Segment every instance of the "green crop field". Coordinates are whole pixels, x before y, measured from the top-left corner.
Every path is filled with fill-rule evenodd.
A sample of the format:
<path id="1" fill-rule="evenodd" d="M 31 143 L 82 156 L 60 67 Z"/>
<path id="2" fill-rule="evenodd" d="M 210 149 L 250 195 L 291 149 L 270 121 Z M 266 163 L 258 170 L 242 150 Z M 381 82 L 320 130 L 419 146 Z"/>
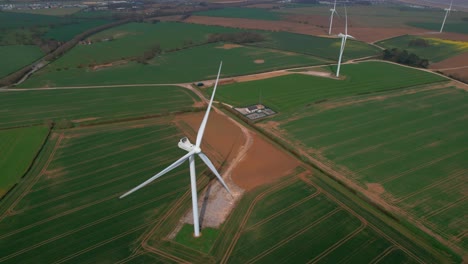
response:
<path id="1" fill-rule="evenodd" d="M 69 24 L 58 26 L 51 29 L 43 36 L 43 38 L 56 40 L 61 41 L 67 41 L 72 39 L 73 37 L 90 29 L 107 24 L 113 22 L 110 20 L 105 20 L 96 19 L 92 20 L 87 20 L 79 21 Z"/>
<path id="2" fill-rule="evenodd" d="M 456 257 L 415 237 L 411 233 L 371 207 L 362 204 L 359 199 L 351 198 L 351 194 L 331 181 L 321 173 L 302 170 L 302 176 L 298 175 L 300 168 L 297 172 L 276 183 L 256 189 L 245 194 L 227 220 L 220 229 L 214 242 L 203 237 L 198 240 L 206 242 L 205 246 L 210 250 L 200 250 L 200 245 L 188 243 L 180 244 L 180 237 L 173 241 L 161 240 L 166 234 L 155 229 L 147 243 L 147 250 L 157 250 L 164 253 L 166 258 L 179 262 L 188 261 L 198 263 L 303 263 L 311 261 L 323 263 L 337 263 L 341 262 L 356 263 L 369 263 L 378 259 L 392 263 L 443 262 L 451 258 L 456 261 Z M 388 225 L 386 221 L 393 224 Z"/>
<path id="3" fill-rule="evenodd" d="M 114 119 L 122 119 L 143 116 L 148 116 L 163 113 L 193 109 L 193 103 L 200 101 L 192 92 L 184 88 L 173 86 L 151 86 L 147 87 L 123 87 L 88 89 L 50 90 L 30 91 L 10 91 L 0 93 L 0 104 L 4 110 L 0 116 L 0 128 L 18 126 L 30 124 L 41 124 L 48 120 L 59 121 L 65 119 L 77 123 L 99 122 Z"/>
<path id="4" fill-rule="evenodd" d="M 267 34 L 267 40 L 263 42 L 255 43 L 253 45 L 261 47 L 290 51 L 320 57 L 337 61 L 341 43 L 341 39 L 337 38 L 327 38 L 284 32 L 272 32 Z M 362 42 L 352 40 L 348 40 L 346 44 L 346 49 L 343 55 L 344 60 L 354 59 L 362 57 L 374 56 L 381 54 L 381 50 L 374 46 L 372 46 Z"/>
<path id="5" fill-rule="evenodd" d="M 314 102 L 364 93 L 405 88 L 423 84 L 438 82 L 446 80 L 445 78 L 426 72 L 407 68 L 396 65 L 383 62 L 364 62 L 357 64 L 342 65 L 342 73 L 346 76 L 346 80 L 339 80 L 302 74 L 294 74 L 268 79 L 242 83 L 231 84 L 220 86 L 217 97 L 219 101 L 225 102 L 235 106 L 244 106 L 258 103 L 260 93 L 264 104 L 280 112 L 291 112 L 305 109 L 314 104 Z"/>
<path id="6" fill-rule="evenodd" d="M 417 36 L 407 35 L 381 41 L 376 43 L 376 44 L 381 46 L 387 49 L 397 48 L 406 50 L 411 53 L 418 55 L 419 57 L 427 59 L 432 62 L 438 62 L 443 60 L 460 54 L 468 51 L 468 42 L 458 41 L 445 40 L 436 38 L 431 38 L 425 37 L 421 38 Z M 428 46 L 409 46 L 410 42 L 415 40 L 420 39 L 425 40 Z"/>
<path id="7" fill-rule="evenodd" d="M 0 28 L 3 29 L 13 28 L 30 27 L 47 26 L 53 24 L 58 24 L 62 23 L 67 20 L 66 18 L 51 16 L 34 14 L 30 14 L 7 12 L 0 12 Z"/>
<path id="8" fill-rule="evenodd" d="M 248 8 L 230 7 L 232 8 L 227 8 L 214 10 L 204 11 L 194 13 L 194 15 L 201 16 L 221 17 L 232 18 L 243 18 L 247 19 L 266 20 L 281 20 L 281 15 L 278 13 L 269 11 L 269 10 L 258 8 Z"/>
<path id="9" fill-rule="evenodd" d="M 222 77 L 242 75 L 294 67 L 323 64 L 329 62 L 317 58 L 296 54 L 287 53 L 280 51 L 244 46 L 228 49 L 223 48 L 223 44 L 215 43 L 174 52 L 166 53 L 153 59 L 145 65 L 133 61 L 125 64 L 94 70 L 90 68 L 71 68 L 67 69 L 57 68 L 61 64 L 60 60 L 51 64 L 19 86 L 24 87 L 61 86 L 119 84 L 166 83 L 191 82 L 215 78 L 219 62 L 223 61 Z M 264 60 L 259 62 L 255 60 Z"/>
<path id="10" fill-rule="evenodd" d="M 468 227 L 464 213 L 468 208 L 465 191 L 467 187 L 466 179 L 468 152 L 467 144 L 468 140 L 467 91 L 452 88 L 424 89 L 418 88 L 410 92 L 398 91 L 379 94 L 378 96 L 360 96 L 317 105 L 291 119 L 285 118 L 280 121 L 279 128 L 291 142 L 298 142 L 309 154 L 366 189 L 379 195 L 386 202 L 399 208 L 413 219 L 432 230 L 438 235 L 464 250 L 468 250 L 468 241 L 464 233 Z"/>
<path id="11" fill-rule="evenodd" d="M 68 67 L 87 66 L 91 64 L 100 64 L 133 58 L 141 55 L 155 46 L 159 44 L 162 50 L 178 49 L 187 45 L 191 46 L 205 43 L 209 34 L 225 32 L 234 32 L 239 30 L 226 28 L 215 26 L 207 26 L 191 24 L 164 22 L 155 24 L 147 23 L 131 23 L 119 26 L 96 34 L 88 39 L 93 43 L 90 45 L 78 45 L 71 50 L 55 62 L 56 67 L 64 68 Z M 173 32 L 178 32 L 178 34 L 173 34 Z"/>
<path id="12" fill-rule="evenodd" d="M 37 46 L 27 45 L 13 45 L 11 46 L 0 46 L 0 78 L 7 76 L 9 74 L 26 66 L 42 57 L 44 55 L 42 51 Z"/>
<path id="13" fill-rule="evenodd" d="M 22 182 L 5 197 L 0 205 L 0 263 L 46 263 L 70 261 L 80 263 L 90 262 L 99 263 L 108 261 L 116 262 L 132 255 L 140 246 L 138 241 L 143 234 L 161 221 L 165 214 L 176 208 L 189 209 L 188 201 L 180 203 L 181 198 L 188 196 L 190 183 L 188 175 L 188 167 L 183 166 L 138 192 L 122 200 L 117 197 L 170 164 L 184 152 L 175 146 L 182 134 L 167 118 L 141 120 L 139 121 L 54 132 L 50 138 L 34 167 Z M 207 182 L 208 177 L 199 177 L 199 187 L 203 188 Z"/>
<path id="14" fill-rule="evenodd" d="M 5 130 L 0 130 L 0 198 L 2 198 L 9 189 L 13 187 L 26 172 L 40 148 L 43 144 L 48 133 L 48 129 L 45 127 L 30 127 L 26 128 L 22 128 Z"/>

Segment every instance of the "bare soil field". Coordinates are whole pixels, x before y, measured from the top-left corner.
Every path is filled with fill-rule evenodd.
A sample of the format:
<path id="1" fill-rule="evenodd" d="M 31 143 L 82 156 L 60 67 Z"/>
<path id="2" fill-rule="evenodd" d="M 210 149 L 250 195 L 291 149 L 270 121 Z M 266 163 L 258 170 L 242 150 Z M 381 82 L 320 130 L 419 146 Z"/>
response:
<path id="1" fill-rule="evenodd" d="M 468 67 L 468 52 L 461 54 L 447 59 L 430 65 L 430 69 L 433 69 L 442 70 L 451 68 Z M 467 73 L 468 75 L 468 71 L 467 69 Z"/>
<path id="2" fill-rule="evenodd" d="M 264 184 L 271 183 L 280 178 L 291 173 L 293 169 L 299 165 L 298 161 L 285 153 L 258 135 L 253 135 L 253 144 L 246 156 L 233 171 L 231 176 L 234 182 L 243 189 L 250 190 L 256 187 Z"/>
<path id="3" fill-rule="evenodd" d="M 295 33 L 319 36 L 325 36 L 328 32 L 328 22 L 323 17 L 303 16 L 294 16 L 294 19 L 290 18 L 290 21 L 268 21 L 248 19 L 213 17 L 197 16 L 193 16 L 183 21 L 189 23 L 212 25 L 216 25 L 228 27 L 265 30 L 270 31 L 286 31 Z M 422 34 L 424 30 L 410 27 L 404 28 L 380 28 L 354 27 L 351 25 L 349 30 L 350 34 L 357 38 L 359 40 L 367 42 L 375 42 L 384 39 L 406 34 Z M 445 33 L 441 36 L 459 39 L 464 36 L 463 34 Z M 333 31 L 336 35 L 343 28 L 338 21 L 334 27 Z"/>

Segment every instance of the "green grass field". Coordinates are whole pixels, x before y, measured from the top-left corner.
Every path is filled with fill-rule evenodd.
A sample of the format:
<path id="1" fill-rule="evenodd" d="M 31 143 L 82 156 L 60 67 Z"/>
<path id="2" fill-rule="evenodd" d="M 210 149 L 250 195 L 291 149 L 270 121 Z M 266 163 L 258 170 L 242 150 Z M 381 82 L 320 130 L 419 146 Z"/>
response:
<path id="1" fill-rule="evenodd" d="M 317 105 L 309 110 L 294 116 L 293 120 L 283 119 L 278 126 L 292 142 L 300 142 L 310 155 L 318 159 L 363 187 L 379 194 L 386 202 L 402 209 L 407 214 L 442 237 L 464 250 L 468 250 L 468 241 L 463 233 L 468 227 L 463 214 L 468 208 L 465 197 L 466 181 L 464 177 L 468 169 L 466 161 L 468 157 L 468 148 L 464 142 L 468 142 L 467 100 L 466 91 L 453 88 L 443 88 L 409 93 L 399 91 L 386 93 L 373 97 L 363 96 Z"/>
<path id="2" fill-rule="evenodd" d="M 68 19 L 60 17 L 43 15 L 35 14 L 30 14 L 7 12 L 0 12 L 0 29 L 17 28 L 23 27 L 27 28 L 30 27 L 47 26 L 53 24 L 59 24 L 64 22 Z"/>
<path id="3" fill-rule="evenodd" d="M 34 75 L 19 87 L 62 86 L 87 85 L 159 83 L 168 83 L 191 82 L 215 78 L 219 62 L 223 61 L 222 77 L 242 75 L 286 68 L 321 64 L 330 62 L 324 60 L 299 54 L 283 53 L 285 52 L 245 46 L 229 49 L 224 49 L 223 44 L 215 43 L 174 52 L 167 53 L 157 57 L 145 65 L 134 62 L 93 71 L 88 68 L 70 68 L 66 71 L 56 67 L 63 64 L 58 60 Z M 256 63 L 255 60 L 263 60 L 263 63 Z"/>
<path id="4" fill-rule="evenodd" d="M 214 10 L 204 11 L 194 13 L 194 15 L 201 16 L 221 17 L 232 18 L 243 18 L 247 19 L 266 20 L 271 20 L 275 21 L 277 20 L 281 20 L 281 15 L 278 13 L 269 11 L 269 10 L 258 8 L 249 8 L 232 7 L 228 8 Z"/>
<path id="5" fill-rule="evenodd" d="M 307 176 L 297 177 L 297 172 L 274 184 L 258 188 L 245 194 L 227 220 L 220 229 L 215 242 L 204 240 L 209 251 L 200 251 L 198 244 L 181 244 L 178 238 L 173 241 L 160 240 L 165 234 L 155 229 L 148 243 L 148 250 L 156 249 L 172 256 L 174 261 L 189 261 L 197 263 L 302 263 L 312 261 L 323 263 L 369 263 L 378 259 L 391 263 L 444 262 L 451 258 L 456 261 L 456 257 L 419 239 L 387 217 L 364 203 L 322 174 L 316 171 L 312 172 L 306 171 Z M 386 221 L 393 224 L 388 225 Z"/>
<path id="6" fill-rule="evenodd" d="M 235 106 L 245 106 L 258 103 L 260 93 L 264 104 L 272 108 L 276 111 L 289 113 L 306 109 L 314 104 L 314 102 L 364 93 L 376 92 L 403 88 L 446 80 L 445 78 L 429 73 L 417 70 L 410 69 L 396 65 L 382 62 L 363 62 L 358 64 L 354 64 L 342 65 L 342 73 L 346 76 L 346 80 L 339 80 L 302 74 L 294 74 L 268 79 L 242 83 L 231 84 L 220 86 L 217 97 L 220 101 L 228 103 Z"/>
<path id="7" fill-rule="evenodd" d="M 117 197 L 171 163 L 181 155 L 183 151 L 177 148 L 176 144 L 182 135 L 170 122 L 169 118 L 162 118 L 57 132 L 52 135 L 35 166 L 21 183 L 0 203 L 0 247 L 1 251 L 0 262 L 7 263 L 24 263 L 33 262 L 50 263 L 59 261 L 86 262 L 116 262 L 131 256 L 133 251 L 139 247 L 139 239 L 146 231 L 159 223 L 167 212 L 179 207 L 188 209 L 189 203 L 177 203 L 189 189 L 188 167 L 183 166 L 138 192 L 122 200 Z M 199 177 L 200 188 L 206 185 L 206 177 Z"/>
<path id="8" fill-rule="evenodd" d="M 49 39 L 53 39 L 59 41 L 66 41 L 70 40 L 77 35 L 86 31 L 90 29 L 98 27 L 113 22 L 110 20 L 95 19 L 89 20 L 78 21 L 74 23 L 63 25 L 56 27 L 50 29 L 42 38 Z"/>
<path id="9" fill-rule="evenodd" d="M 376 43 L 378 45 L 388 49 L 396 48 L 408 50 L 408 52 L 413 53 L 432 62 L 438 62 L 443 60 L 460 54 L 468 51 L 468 42 L 458 41 L 453 41 L 427 37 L 421 38 L 417 36 L 407 35 L 381 41 Z M 422 39 L 426 41 L 430 45 L 426 47 L 421 47 L 409 46 L 409 43 L 413 40 Z"/>
<path id="10" fill-rule="evenodd" d="M 19 182 L 20 178 L 25 174 L 37 153 L 45 141 L 49 131 L 46 127 L 27 127 L 29 128 L 24 128 L 4 130 L 0 130 L 0 198 L 2 198 L 8 191 L 12 187 Z"/>
<path id="11" fill-rule="evenodd" d="M 0 119 L 0 128 L 19 126 L 31 124 L 42 124 L 47 120 L 60 121 L 64 119 L 77 123 L 103 122 L 113 119 L 121 119 L 152 115 L 192 109 L 192 105 L 200 100 L 190 91 L 181 87 L 171 86 L 151 86 L 149 87 L 128 87 L 85 89 L 52 90 L 9 92 L 1 92 L 0 103 L 4 109 Z"/>
<path id="12" fill-rule="evenodd" d="M 161 49 L 165 50 L 176 49 L 186 46 L 191 46 L 200 44 L 206 42 L 208 35 L 213 33 L 228 32 L 234 32 L 238 30 L 214 26 L 208 26 L 179 23 L 164 22 L 155 24 L 147 23 L 131 23 L 122 25 L 96 34 L 89 38 L 93 43 L 92 45 L 78 45 L 68 52 L 54 63 L 57 67 L 64 68 L 68 67 L 87 66 L 91 64 L 100 64 L 133 58 L 142 54 L 156 45 L 160 45 Z M 173 32 L 178 32 L 178 34 L 173 34 Z"/>
<path id="13" fill-rule="evenodd" d="M 13 45 L 11 46 L 0 46 L 0 57 L 2 58 L 0 62 L 0 79 L 26 66 L 42 57 L 44 55 L 42 51 L 37 46 L 27 45 Z"/>
<path id="14" fill-rule="evenodd" d="M 267 34 L 267 41 L 263 42 L 255 43 L 253 45 L 261 47 L 290 51 L 320 57 L 337 61 L 341 43 L 341 39 L 337 38 L 325 38 L 286 32 L 272 32 Z M 372 56 L 381 54 L 381 50 L 375 47 L 362 42 L 350 40 L 346 44 L 346 49 L 343 55 L 344 60 L 354 59 L 362 57 Z"/>

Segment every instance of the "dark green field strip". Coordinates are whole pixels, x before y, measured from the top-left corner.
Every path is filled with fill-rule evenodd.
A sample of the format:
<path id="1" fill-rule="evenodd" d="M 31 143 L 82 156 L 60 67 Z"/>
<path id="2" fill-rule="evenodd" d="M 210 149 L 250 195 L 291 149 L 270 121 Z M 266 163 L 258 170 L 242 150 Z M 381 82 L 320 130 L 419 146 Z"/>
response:
<path id="1" fill-rule="evenodd" d="M 444 32 L 453 32 L 457 33 L 468 34 L 468 30 L 467 23 L 466 21 L 462 22 L 454 22 L 456 23 L 450 22 L 446 23 L 444 27 Z M 415 21 L 406 23 L 407 25 L 435 31 L 439 31 L 441 26 L 441 24 L 440 23 L 428 22 L 413 22 Z"/>
<path id="2" fill-rule="evenodd" d="M 12 214 L 1 219 L 0 232 L 0 247 L 2 254 L 0 261 L 22 263 L 40 260 L 46 263 L 58 261 L 72 261 L 76 256 L 89 262 L 103 259 L 116 261 L 129 257 L 136 245 L 136 238 L 141 236 L 143 232 L 160 220 L 167 210 L 171 209 L 175 201 L 187 192 L 189 184 L 187 168 L 178 169 L 124 200 L 117 199 L 119 195 L 148 178 L 178 157 L 179 152 L 164 152 L 164 157 L 160 157 L 163 151 L 160 147 L 168 134 L 176 143 L 180 135 L 173 129 L 164 129 L 164 124 L 151 124 L 145 120 L 141 122 L 129 122 L 133 124 L 125 129 L 120 128 L 117 133 L 111 129 L 117 125 L 97 126 L 99 133 L 109 135 L 103 139 L 90 132 L 96 127 L 73 130 L 66 132 L 64 142 L 68 142 L 66 148 L 57 148 L 57 152 L 52 150 L 56 145 L 46 147 L 48 152 L 60 154 L 60 161 L 56 161 L 53 157 L 50 163 L 41 158 L 41 163 L 52 166 L 57 162 L 63 167 L 64 173 L 60 177 L 65 179 L 69 177 L 73 179 L 69 181 L 64 180 L 62 184 L 56 184 L 44 174 L 42 178 L 33 177 L 29 179 L 34 183 L 35 179 L 44 180 L 49 183 L 30 193 L 21 185 L 26 192 L 24 197 L 15 197 L 21 200 L 17 207 L 24 207 L 23 211 L 12 210 Z M 135 140 L 121 141 L 113 146 L 108 144 L 129 135 L 128 130 L 144 135 L 151 130 L 161 142 L 142 144 L 144 137 Z M 117 164 L 133 156 L 142 156 L 146 153 L 152 153 L 154 157 L 143 157 L 126 166 L 113 168 L 109 173 L 99 171 L 100 164 Z M 75 149 L 86 152 L 79 144 L 91 147 L 100 145 L 95 143 L 104 144 L 94 150 L 94 157 L 89 153 L 84 157 L 77 155 L 72 159 Z M 100 150 L 106 147 L 110 152 L 131 147 L 129 150 L 105 157 Z M 88 252 L 98 252 L 100 248 L 108 252 L 119 251 L 111 257 L 101 254 L 93 255 Z M 84 160 L 83 169 L 73 168 L 74 164 Z M 88 166 L 93 158 L 100 158 L 101 162 Z M 14 200 L 7 200 L 11 209 L 16 209 Z M 33 169 L 32 173 L 39 173 L 43 166 L 39 164 L 40 169 Z M 102 127 L 111 128 L 106 131 Z M 76 144 L 74 140 L 81 142 Z"/>
<path id="3" fill-rule="evenodd" d="M 7 46 L 0 46 L 0 56 L 2 59 L 0 62 L 0 79 L 26 66 L 35 61 L 44 55 L 44 54 L 39 47 L 31 45 L 11 45 Z"/>
<path id="4" fill-rule="evenodd" d="M 33 127 L 5 130 L 0 130 L 0 198 L 8 192 L 13 186 L 19 182 L 21 178 L 26 172 L 30 166 L 38 152 L 44 144 L 49 131 L 48 127 L 36 126 L 38 127 Z"/>
<path id="5" fill-rule="evenodd" d="M 406 254 L 402 251 L 394 248 L 390 251 L 386 252 L 385 251 L 386 255 L 381 256 L 381 258 L 376 259 L 377 263 L 381 263 L 385 264 L 386 263 L 390 264 L 397 263 L 418 263 L 418 262 L 411 258 Z"/>
<path id="6" fill-rule="evenodd" d="M 225 85 L 221 86 L 218 95 L 219 100 L 237 106 L 243 106 L 258 103 L 260 91 L 262 96 L 262 102 L 272 108 L 278 111 L 288 112 L 301 110 L 317 101 L 328 99 L 332 99 L 364 93 L 377 92 L 381 91 L 405 88 L 418 85 L 442 81 L 446 79 L 439 76 L 429 73 L 382 62 L 366 62 L 364 63 L 343 65 L 343 71 L 348 77 L 344 80 L 339 80 L 298 74 L 294 74 L 268 79 L 249 82 Z M 361 73 L 366 72 L 366 75 Z"/>
<path id="7" fill-rule="evenodd" d="M 269 48 L 290 51 L 319 57 L 335 61 L 337 61 L 341 43 L 341 38 L 327 38 L 298 34 L 287 32 L 272 32 L 267 34 L 267 41 L 251 44 L 260 47 Z M 381 53 L 381 50 L 365 43 L 351 40 L 347 42 L 345 51 L 343 55 L 345 60 L 353 59 L 377 55 Z"/>
<path id="8" fill-rule="evenodd" d="M 89 121 L 99 120 L 97 121 L 109 120 L 115 118 L 125 118 L 166 113 L 183 110 L 191 109 L 194 101 L 199 101 L 193 93 L 180 87 L 172 86 L 155 86 L 153 87 L 128 87 L 110 88 L 32 91 L 16 92 L 6 92 L 1 94 L 0 102 L 5 108 L 5 114 L 0 117 L 0 128 L 7 127 L 38 123 L 42 123 L 46 120 L 59 120 L 64 119 L 81 121 L 78 119 L 86 120 L 86 118 L 94 118 Z"/>

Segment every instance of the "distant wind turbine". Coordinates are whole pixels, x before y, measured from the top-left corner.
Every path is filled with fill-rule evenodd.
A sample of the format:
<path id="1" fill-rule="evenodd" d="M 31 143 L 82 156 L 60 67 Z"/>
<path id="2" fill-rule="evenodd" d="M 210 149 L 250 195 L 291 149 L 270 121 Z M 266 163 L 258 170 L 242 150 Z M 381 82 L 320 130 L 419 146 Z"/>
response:
<path id="1" fill-rule="evenodd" d="M 340 33 L 338 36 L 342 38 L 341 47 L 339 55 L 339 58 L 337 70 L 336 77 L 339 77 L 341 63 L 344 50 L 347 38 L 355 39 L 350 35 L 348 35 L 347 30 L 347 10 L 345 5 L 345 34 Z"/>
<path id="2" fill-rule="evenodd" d="M 333 17 L 336 12 L 337 16 L 338 14 L 336 10 L 336 0 L 335 0 L 334 5 L 332 9 L 330 9 L 331 13 L 330 21 L 329 30 L 329 35 L 331 35 L 331 31 L 333 22 Z"/>
<path id="3" fill-rule="evenodd" d="M 440 31 L 440 33 L 442 33 L 445 23 L 449 13 L 450 13 L 452 7 L 453 1 L 454 0 L 452 0 L 450 4 L 449 8 L 446 8 L 444 9 L 446 12 L 442 25 Z"/>
<path id="4" fill-rule="evenodd" d="M 196 143 L 195 145 L 191 144 L 187 137 L 182 138 L 179 142 L 178 147 L 189 152 L 183 156 L 165 169 L 136 187 L 119 197 L 123 198 L 145 186 L 172 170 L 179 166 L 187 160 L 189 160 L 192 197 L 193 216 L 194 228 L 194 237 L 199 237 L 200 236 L 197 191 L 196 181 L 195 158 L 196 153 L 201 159 L 210 169 L 218 179 L 227 191 L 231 194 L 229 189 L 209 158 L 203 153 L 200 147 L 211 108 L 215 94 L 222 66 L 222 61 L 220 64 L 218 73 L 213 92 L 207 109 L 197 134 Z"/>

